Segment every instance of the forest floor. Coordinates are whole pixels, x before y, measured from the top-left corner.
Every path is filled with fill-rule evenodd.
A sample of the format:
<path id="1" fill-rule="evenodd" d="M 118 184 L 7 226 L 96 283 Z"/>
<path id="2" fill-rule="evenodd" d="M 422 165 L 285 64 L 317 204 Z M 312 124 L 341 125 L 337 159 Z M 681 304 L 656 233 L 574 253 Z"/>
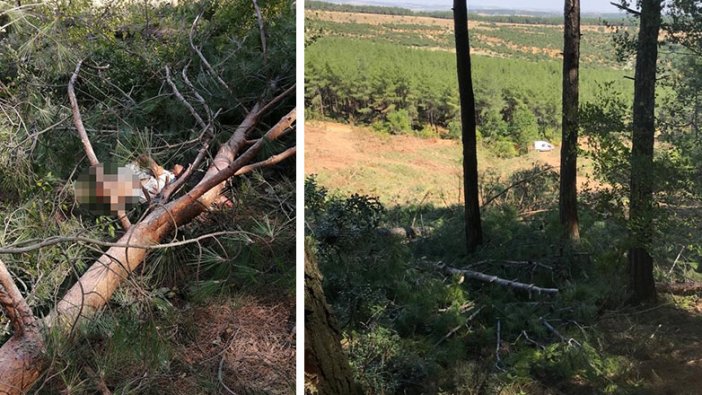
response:
<path id="1" fill-rule="evenodd" d="M 377 196 L 388 206 L 412 204 L 423 202 L 443 206 L 462 204 L 462 154 L 460 140 L 430 139 L 404 135 L 384 135 L 363 127 L 332 122 L 314 121 L 305 124 L 305 175 L 316 174 L 320 184 L 330 189 L 346 193 L 356 193 Z M 491 171 L 504 178 L 518 170 L 528 169 L 538 165 L 549 165 L 557 169 L 560 163 L 559 147 L 549 152 L 530 151 L 527 155 L 509 159 L 499 159 L 481 146 L 478 151 L 479 172 Z M 589 165 L 586 160 L 581 160 L 581 170 L 578 180 L 579 188 L 589 182 L 591 186 L 593 181 L 588 179 L 587 170 Z"/>
<path id="2" fill-rule="evenodd" d="M 621 312 L 607 312 L 600 318 L 597 329 L 603 336 L 605 351 L 610 354 L 624 357 L 629 363 L 624 376 L 614 380 L 638 388 L 634 393 L 653 394 L 699 394 L 702 387 L 702 297 L 677 297 L 662 293 L 661 303 L 655 306 L 641 309 Z"/>
<path id="3" fill-rule="evenodd" d="M 176 344 L 176 360 L 181 362 L 172 372 L 177 378 L 168 382 L 169 393 L 180 394 L 201 393 L 204 381 L 216 388 L 220 384 L 237 393 L 287 394 L 294 388 L 295 374 L 294 299 L 282 298 L 243 296 L 239 298 L 221 298 L 205 305 L 192 307 L 183 312 L 183 317 L 177 328 L 186 334 L 187 340 Z"/>

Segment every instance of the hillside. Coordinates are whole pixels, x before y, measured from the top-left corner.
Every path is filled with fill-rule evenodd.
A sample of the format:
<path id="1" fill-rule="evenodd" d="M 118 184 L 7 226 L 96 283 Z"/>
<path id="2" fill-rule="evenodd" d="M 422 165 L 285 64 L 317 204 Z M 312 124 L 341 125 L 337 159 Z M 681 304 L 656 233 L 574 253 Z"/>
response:
<path id="1" fill-rule="evenodd" d="M 659 69 L 636 70 L 655 86 L 655 110 L 656 126 L 642 127 L 641 111 L 632 114 L 635 49 L 622 33 L 633 34 L 637 28 L 609 29 L 598 22 L 582 26 L 580 69 L 577 189 L 575 195 L 576 217 L 559 203 L 562 116 L 563 36 L 561 17 L 469 15 L 471 74 L 475 103 L 479 216 L 463 207 L 461 125 L 453 25 L 450 13 L 435 14 L 391 8 L 316 5 L 307 12 L 306 85 L 306 167 L 305 212 L 308 253 L 317 258 L 327 304 L 339 323 L 338 342 L 346 353 L 354 379 L 367 393 L 390 394 L 450 393 L 489 394 L 694 394 L 700 372 L 702 249 L 697 235 L 702 227 L 698 88 L 700 84 L 700 55 L 670 43 L 656 60 Z M 542 153 L 533 151 L 534 140 L 549 140 L 557 149 Z M 640 144 L 651 141 L 654 154 L 645 158 Z M 648 48 L 656 48 L 656 35 L 650 34 Z M 639 103 L 646 103 L 638 80 Z M 637 138 L 631 141 L 635 116 Z M 561 225 L 567 213 L 571 225 Z M 658 40 L 670 38 L 659 30 Z"/>
<path id="2" fill-rule="evenodd" d="M 306 14 L 310 31 L 320 30 L 323 36 L 337 36 L 368 40 L 374 42 L 389 42 L 405 46 L 447 51 L 454 51 L 455 46 L 452 32 L 453 24 L 451 19 L 422 16 L 374 14 L 368 13 L 315 10 L 307 10 Z M 477 20 L 471 22 L 471 49 L 474 54 L 488 56 L 517 58 L 533 60 L 556 59 L 560 58 L 563 35 L 561 25 L 512 23 Z M 634 27 L 608 27 L 600 24 L 582 25 L 582 63 L 590 65 L 602 65 L 619 68 L 611 42 L 612 34 L 618 30 L 632 32 Z"/>

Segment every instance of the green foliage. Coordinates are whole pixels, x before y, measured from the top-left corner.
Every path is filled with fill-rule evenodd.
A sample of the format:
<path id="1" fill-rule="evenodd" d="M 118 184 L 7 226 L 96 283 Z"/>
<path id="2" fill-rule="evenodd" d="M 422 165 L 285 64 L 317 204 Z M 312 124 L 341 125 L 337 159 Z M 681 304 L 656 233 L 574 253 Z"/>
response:
<path id="1" fill-rule="evenodd" d="M 447 137 L 451 139 L 461 140 L 462 136 L 462 125 L 460 119 L 454 119 L 449 122 L 447 126 L 448 128 L 448 133 Z M 481 136 L 484 135 L 481 132 Z"/>
<path id="2" fill-rule="evenodd" d="M 437 355 L 431 353 L 431 342 L 438 340 L 430 333 L 443 333 L 456 323 L 456 317 L 435 321 L 438 307 L 445 304 L 458 306 L 463 302 L 462 295 L 444 287 L 441 281 L 423 273 L 409 262 L 408 252 L 399 240 L 378 236 L 378 227 L 384 211 L 375 199 L 356 195 L 346 198 L 328 195 L 327 190 L 318 187 L 313 179 L 308 179 L 306 186 L 307 215 L 306 220 L 310 234 L 315 237 L 321 270 L 324 274 L 325 294 L 342 326 L 346 328 L 345 334 L 352 350 L 351 361 L 356 370 L 358 379 L 370 391 L 396 392 L 414 385 L 419 380 L 429 378 L 439 362 L 448 358 L 447 352 Z M 352 208 L 347 214 L 342 207 Z M 413 278 L 410 283 L 403 278 Z"/>
<path id="3" fill-rule="evenodd" d="M 702 162 L 702 136 L 700 132 L 700 116 L 701 98 L 699 93 L 702 86 L 700 75 L 702 64 L 698 56 L 690 54 L 683 54 L 673 60 L 671 65 L 673 78 L 665 84 L 674 90 L 674 94 L 664 97 L 661 110 L 657 119 L 662 133 L 661 139 L 674 147 L 675 162 L 684 162 L 689 170 L 694 172 L 695 164 Z M 691 189 L 699 196 L 702 191 L 702 186 L 698 181 L 699 177 L 693 176 L 688 178 L 681 177 L 676 180 L 691 180 L 694 185 L 686 186 L 687 191 Z M 669 182 L 673 178 L 667 178 Z"/>
<path id="4" fill-rule="evenodd" d="M 387 114 L 387 128 L 391 134 L 401 134 L 406 132 L 412 129 L 410 116 L 408 111 L 404 109 L 400 110 L 394 111 Z"/>
<path id="5" fill-rule="evenodd" d="M 448 131 L 448 138 L 457 138 L 459 113 L 454 54 L 436 51 L 431 53 L 384 42 L 371 42 L 341 37 L 322 37 L 306 49 L 306 107 L 312 117 L 328 118 L 369 125 L 380 131 L 392 133 L 408 133 L 415 129 L 437 126 Z M 477 127 L 487 144 L 499 139 L 512 141 L 520 153 L 525 153 L 533 140 L 560 128 L 560 64 L 554 61 L 535 63 L 520 60 L 473 56 L 473 71 L 476 100 Z M 631 86 L 621 78 L 622 72 L 609 69 L 583 67 L 581 91 L 585 101 L 593 98 L 595 81 L 612 81 L 611 89 L 621 92 L 630 92 Z M 495 151 L 504 156 L 513 156 L 504 142 L 499 142 L 500 147 Z"/>
<path id="6" fill-rule="evenodd" d="M 316 238 L 326 295 L 342 325 L 342 335 L 357 377 L 368 393 L 639 393 L 649 391 L 634 364 L 638 351 L 613 349 L 612 336 L 624 342 L 654 339 L 656 318 L 644 334 L 601 328 L 605 319 L 626 325 L 648 319 L 618 313 L 627 297 L 626 256 L 632 224 L 628 221 L 631 131 L 631 83 L 621 78 L 622 72 L 592 65 L 614 65 L 614 51 L 608 50 L 605 59 L 593 56 L 596 46 L 609 45 L 610 34 L 603 28 L 597 40 L 584 36 L 581 102 L 581 150 L 587 170 L 595 176 L 578 194 L 581 241 L 576 244 L 563 243 L 558 216 L 558 172 L 542 165 L 506 176 L 497 171 L 480 174 L 484 243 L 475 254 L 466 254 L 462 207 L 396 206 L 365 222 L 363 236 L 339 243 L 354 221 L 338 222 L 332 239 L 317 237 L 321 221 L 313 216 L 350 199 L 328 192 L 315 183 L 305 193 L 317 208 L 308 211 L 308 232 Z M 420 50 L 415 47 L 449 47 L 451 36 L 431 34 L 429 27 L 400 26 L 315 21 L 327 30 L 308 50 L 306 103 L 317 116 L 376 125 L 386 131 L 386 114 L 406 110 L 416 131 L 437 125 L 452 138 L 460 138 L 453 54 Z M 695 232 L 702 223 L 699 213 L 701 142 L 698 131 L 700 58 L 683 53 L 666 56 L 660 66 L 668 70 L 657 100 L 666 104 L 658 110 L 654 165 L 655 209 L 650 211 L 657 227 L 649 250 L 654 258 L 656 280 L 699 279 L 701 250 Z M 560 128 L 560 90 L 560 63 L 547 61 L 527 62 L 510 53 L 508 60 L 473 57 L 478 129 L 484 146 L 496 156 L 516 156 L 539 137 L 557 142 Z M 521 27 L 519 34 L 491 26 L 502 41 L 554 50 L 561 48 L 557 29 Z M 553 297 L 473 280 L 469 275 L 447 275 L 438 268 L 441 264 L 472 270 L 523 283 L 560 289 Z M 387 237 L 387 228 L 421 223 L 421 235 L 408 241 Z M 692 308 L 691 299 L 676 299 L 676 308 Z M 476 48 L 488 49 L 479 39 L 471 41 Z M 621 35 L 630 37 L 634 30 L 624 29 Z M 502 55 L 509 49 L 489 47 Z"/>
<path id="7" fill-rule="evenodd" d="M 355 370 L 361 374 L 357 374 L 356 379 L 366 388 L 370 388 L 380 393 L 393 393 L 399 384 L 391 372 L 391 364 L 399 357 L 401 350 L 399 336 L 390 329 L 377 327 L 365 333 L 351 335 L 349 340 L 351 344 L 349 351 L 352 357 L 350 363 Z"/>
<path id="8" fill-rule="evenodd" d="M 159 320 L 165 319 L 164 314 L 146 317 L 132 309 L 121 309 L 121 311 L 107 313 L 99 320 L 84 326 L 78 326 L 74 334 L 82 347 L 73 346 L 66 342 L 62 335 L 55 331 L 50 332 L 47 337 L 47 353 L 57 368 L 57 374 L 45 383 L 44 393 L 53 393 L 59 388 L 69 388 L 73 391 L 84 393 L 98 391 L 96 385 L 98 377 L 117 391 L 125 391 L 136 390 L 140 378 L 149 377 L 141 383 L 141 393 L 149 393 L 158 387 L 157 376 L 170 371 L 173 354 L 172 346 L 159 328 Z"/>
<path id="9" fill-rule="evenodd" d="M 512 113 L 509 124 L 508 133 L 515 141 L 519 148 L 519 152 L 522 154 L 528 152 L 529 146 L 539 137 L 537 120 L 535 116 L 526 106 L 521 103 L 518 103 Z"/>
<path id="10" fill-rule="evenodd" d="M 558 175 L 544 167 L 512 175 L 505 183 L 509 185 L 526 180 L 492 203 L 482 214 L 487 243 L 474 257 L 465 255 L 462 210 L 454 208 L 421 207 L 423 220 L 433 230 L 409 244 L 377 229 L 408 221 L 418 208 L 395 208 L 388 212 L 373 211 L 352 214 L 353 220 L 333 221 L 326 218 L 345 218 L 335 208 L 359 199 L 375 204 L 377 200 L 366 197 L 332 195 L 310 178 L 306 185 L 306 217 L 309 234 L 315 237 L 326 297 L 342 325 L 344 337 L 357 378 L 369 392 L 382 393 L 442 391 L 453 393 L 460 388 L 486 388 L 484 374 L 502 383 L 529 382 L 549 377 L 560 383 L 580 377 L 602 385 L 621 370 L 616 358 L 610 358 L 580 327 L 594 321 L 602 304 L 618 298 L 616 283 L 621 280 L 621 248 L 609 256 L 595 255 L 594 264 L 574 251 L 557 252 L 551 240 L 557 239 L 560 231 L 553 214 L 537 214 L 529 221 L 520 221 L 519 213 L 557 206 Z M 557 286 L 562 292 L 555 298 L 532 295 L 455 276 L 445 276 L 431 262 L 440 262 L 543 286 Z M 511 344 L 510 351 L 504 353 L 501 364 L 507 373 L 500 375 L 488 370 L 469 374 L 477 380 L 469 384 L 448 373 L 473 360 L 492 361 L 485 364 L 493 367 L 496 323 L 500 320 L 502 341 Z M 590 212 L 581 213 L 581 231 L 589 237 L 581 242 L 584 248 L 594 248 L 625 232 L 626 228 L 597 222 Z M 544 325 L 543 320 L 557 326 L 567 341 L 571 335 L 580 345 L 563 343 Z M 325 237 L 332 221 L 335 225 L 334 238 Z M 363 237 L 355 230 L 361 228 L 356 221 L 363 224 Z M 489 190 L 501 190 L 498 184 Z"/>
<path id="11" fill-rule="evenodd" d="M 519 152 L 515 146 L 514 142 L 506 137 L 500 136 L 491 141 L 488 146 L 491 152 L 495 154 L 499 158 L 513 158 L 518 156 Z"/>
<path id="12" fill-rule="evenodd" d="M 595 178 L 599 181 L 612 186 L 606 193 L 599 195 L 604 199 L 601 203 L 607 212 L 623 218 L 623 210 L 629 194 L 630 166 L 629 160 L 630 154 L 630 136 L 631 118 L 629 105 L 621 95 L 611 91 L 610 84 L 606 84 L 601 87 L 601 92 L 594 101 L 585 103 L 580 110 L 580 120 L 583 133 L 588 139 L 589 150 L 582 152 L 592 160 Z"/>
<path id="13" fill-rule="evenodd" d="M 508 125 L 500 111 L 503 107 L 502 100 L 493 105 L 489 104 L 486 105 L 487 108 L 480 113 L 480 124 L 479 129 L 481 133 L 486 139 L 504 137 L 508 134 Z"/>
<path id="14" fill-rule="evenodd" d="M 630 162 L 631 150 L 631 118 L 629 106 L 622 96 L 612 91 L 610 84 L 605 84 L 595 101 L 584 104 L 581 110 L 581 128 L 588 141 L 588 147 L 582 153 L 592 160 L 595 180 L 610 187 L 600 191 L 592 202 L 604 213 L 623 221 L 628 204 L 631 166 Z M 656 201 L 667 205 L 678 204 L 681 200 L 698 199 L 700 189 L 695 177 L 694 150 L 688 150 L 690 146 L 685 144 L 685 140 L 690 141 L 691 134 L 683 132 L 671 123 L 666 122 L 664 128 L 671 134 L 664 134 L 663 139 L 673 144 L 657 144 L 654 157 L 653 185 Z M 658 227 L 666 227 L 665 223 L 672 217 L 663 210 L 655 210 L 650 214 L 659 219 Z"/>
<path id="15" fill-rule="evenodd" d="M 581 379 L 589 383 L 607 383 L 609 379 L 619 374 L 622 368 L 620 358 L 604 356 L 589 344 L 585 343 L 581 345 L 556 343 L 546 346 L 542 349 L 530 350 L 510 355 L 511 362 L 514 363 L 516 376 L 526 377 L 533 376 L 549 385 L 570 380 Z M 604 393 L 617 393 L 618 389 L 616 385 L 609 385 L 601 387 Z"/>
<path id="16" fill-rule="evenodd" d="M 308 229 L 312 231 L 312 236 L 322 242 L 323 246 L 331 248 L 349 248 L 361 239 L 369 237 L 378 225 L 384 212 L 384 208 L 376 198 L 354 194 L 350 197 L 345 199 L 335 196 L 330 196 L 326 188 L 319 186 L 314 176 L 309 176 L 305 182 L 305 207 L 307 214 Z"/>

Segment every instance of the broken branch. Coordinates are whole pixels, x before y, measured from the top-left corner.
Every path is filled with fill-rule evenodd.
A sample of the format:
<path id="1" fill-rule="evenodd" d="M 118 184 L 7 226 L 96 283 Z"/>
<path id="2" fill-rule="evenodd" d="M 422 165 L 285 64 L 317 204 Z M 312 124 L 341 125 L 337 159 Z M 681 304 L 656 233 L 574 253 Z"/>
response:
<path id="1" fill-rule="evenodd" d="M 259 7 L 256 0 L 253 0 L 253 3 L 258 22 L 259 26 L 260 35 L 263 55 L 264 64 L 267 63 L 267 48 L 266 35 L 264 23 L 260 8 Z"/>
<path id="2" fill-rule="evenodd" d="M 241 231 L 221 231 L 203 235 L 198 237 L 174 242 L 159 244 L 144 244 L 134 243 L 106 242 L 101 240 L 80 236 L 56 236 L 50 237 L 38 243 L 27 245 L 17 246 L 17 245 L 0 248 L 0 254 L 17 254 L 29 252 L 55 245 L 68 242 L 77 242 L 88 243 L 106 247 L 118 247 L 148 249 L 160 249 L 176 247 L 199 242 L 205 239 L 210 238 L 227 235 L 239 234 L 246 233 Z M 0 276 L 2 275 L 0 269 Z"/>
<path id="3" fill-rule="evenodd" d="M 209 107 L 204 99 L 195 88 L 187 76 L 187 69 L 190 63 L 190 62 L 183 68 L 182 72 L 182 76 L 185 83 L 190 89 L 197 100 L 204 108 L 208 118 L 208 122 L 206 131 L 212 127 L 213 119 L 212 113 Z"/>
<path id="4" fill-rule="evenodd" d="M 202 14 L 199 14 L 195 19 L 191 27 L 189 35 L 189 42 L 191 47 L 201 60 L 203 64 L 207 70 L 218 82 L 221 85 L 226 89 L 231 92 L 230 88 L 222 78 L 218 75 L 199 49 L 194 45 L 193 35 L 197 24 Z"/>
<path id="5" fill-rule="evenodd" d="M 125 245 L 138 244 L 145 246 L 155 245 L 178 226 L 189 222 L 213 204 L 224 188 L 224 181 L 253 159 L 262 145 L 257 143 L 235 160 L 236 151 L 246 142 L 246 133 L 255 127 L 255 115 L 260 107 L 256 105 L 254 113 L 247 117 L 227 143 L 222 145 L 214 161 L 201 181 L 191 192 L 167 204 L 159 206 L 142 220 L 134 225 L 117 242 Z M 66 334 L 76 323 L 88 319 L 104 306 L 122 281 L 144 261 L 148 250 L 140 247 L 111 247 L 98 258 L 56 305 L 54 309 L 43 321 L 44 325 Z M 0 393 L 18 394 L 27 390 L 39 377 L 47 365 L 42 350 L 43 343 L 40 335 L 27 341 L 13 337 L 0 347 Z M 265 134 L 261 142 L 274 140 L 285 134 L 296 120 L 294 109 Z"/>
<path id="6" fill-rule="evenodd" d="M 167 202 L 173 193 L 184 184 L 198 167 L 203 160 L 209 149 L 211 140 L 213 136 L 210 130 L 212 127 L 213 117 L 209 108 L 204 99 L 195 89 L 187 77 L 186 71 L 187 65 L 182 74 L 185 82 L 189 86 L 205 109 L 208 116 L 208 123 L 206 124 L 192 106 L 182 95 L 175 84 L 170 77 L 170 70 L 166 65 L 166 77 L 169 84 L 172 88 L 174 94 L 183 105 L 186 106 L 203 130 L 200 136 L 202 142 L 202 146 L 193 162 L 183 174 L 174 182 L 166 186 L 161 193 L 161 198 L 162 202 Z M 214 115 L 215 119 L 219 113 L 219 111 Z"/>
<path id="7" fill-rule="evenodd" d="M 549 294 L 556 294 L 560 291 L 556 288 L 547 288 L 539 287 L 533 284 L 529 284 L 505 279 L 492 275 L 465 269 L 459 269 L 443 265 L 437 265 L 442 269 L 452 274 L 459 274 L 477 280 L 490 283 L 494 283 L 503 286 L 526 291 Z"/>
<path id="8" fill-rule="evenodd" d="M 621 10 L 632 14 L 637 17 L 641 17 L 641 13 L 639 11 L 626 7 L 621 4 L 613 2 L 610 2 L 610 4 Z"/>
<path id="9" fill-rule="evenodd" d="M 252 161 L 264 145 L 270 141 L 276 140 L 289 131 L 296 118 L 296 109 L 294 108 L 275 125 L 256 143 L 234 160 L 236 155 L 247 139 L 247 134 L 255 127 L 259 106 L 258 103 L 245 119 L 228 142 L 223 145 L 202 181 L 183 197 L 172 203 L 176 204 L 168 209 L 187 211 L 187 208 L 197 204 L 202 200 L 209 202 L 214 201 L 215 193 L 218 195 L 227 179 L 231 177 L 241 168 Z M 168 223 L 168 217 L 162 216 L 152 226 L 161 227 Z M 157 211 L 164 210 L 161 206 Z M 209 207 L 207 203 L 203 209 Z"/>
<path id="10" fill-rule="evenodd" d="M 99 162 L 89 139 L 82 120 L 74 88 L 79 72 L 84 60 L 80 60 L 77 64 L 76 68 L 69 81 L 68 86 L 68 94 L 72 112 L 74 124 L 79 135 L 90 164 L 92 166 L 97 166 Z M 131 223 L 124 210 L 119 210 L 117 213 L 118 218 L 124 230 L 130 229 Z"/>
<path id="11" fill-rule="evenodd" d="M 165 66 L 166 75 L 166 79 L 168 83 L 171 87 L 176 98 L 186 107 L 198 124 L 202 129 L 208 129 L 208 126 L 205 122 L 197 112 L 188 101 L 184 98 L 171 78 L 170 69 L 168 66 Z"/>
<path id="12" fill-rule="evenodd" d="M 280 153 L 281 154 L 274 155 L 265 160 L 241 167 L 238 171 L 235 172 L 235 176 L 246 174 L 260 168 L 267 167 L 277 164 L 290 157 L 296 155 L 296 147 L 291 147 Z"/>
<path id="13" fill-rule="evenodd" d="M 12 324 L 15 336 L 23 336 L 27 329 L 36 327 L 36 321 L 31 309 L 14 282 L 10 273 L 2 260 L 0 260 L 0 305 L 6 313 Z"/>
<path id="14" fill-rule="evenodd" d="M 258 115 L 259 117 L 275 106 L 286 97 L 291 93 L 295 92 L 296 84 L 294 84 L 274 98 L 258 111 Z"/>
<path id="15" fill-rule="evenodd" d="M 256 104 L 246 117 L 234 134 L 246 137 L 260 117 L 276 105 L 290 94 L 295 91 L 295 83 L 265 105 Z M 183 185 L 202 161 L 209 147 L 209 139 L 205 138 L 203 146 L 191 166 L 174 182 L 166 186 L 161 193 L 162 202 L 167 202 L 175 191 Z M 286 151 L 276 155 L 261 163 L 250 165 L 260 167 L 275 164 L 296 153 Z M 251 145 L 248 151 L 255 148 L 256 153 L 262 146 L 263 142 L 262 138 L 252 140 L 244 138 L 243 145 Z M 188 107 L 194 111 L 191 105 L 187 103 L 168 76 L 170 76 L 168 68 L 166 68 L 168 82 L 172 87 L 176 96 Z M 234 175 L 241 175 L 255 169 L 251 168 L 250 170 L 239 173 Z M 232 150 L 236 153 L 240 147 Z M 234 141 L 234 135 L 230 141 Z"/>
<path id="16" fill-rule="evenodd" d="M 574 345 L 578 347 L 581 347 L 581 345 L 578 341 L 573 338 L 566 339 L 560 332 L 547 321 L 542 317 L 540 317 L 540 320 L 545 327 L 551 332 L 558 337 L 561 341 L 562 342 L 566 343 L 571 346 Z"/>
<path id="17" fill-rule="evenodd" d="M 515 187 L 528 181 L 532 180 L 536 178 L 542 174 L 553 169 L 553 166 L 548 166 L 540 171 L 526 178 L 517 181 L 501 191 L 495 195 L 487 199 L 480 207 L 481 208 L 486 206 L 499 197 L 503 195 Z"/>
<path id="18" fill-rule="evenodd" d="M 79 135 L 90 164 L 90 165 L 94 166 L 100 163 L 99 162 L 96 156 L 83 124 L 74 88 L 79 72 L 84 60 L 80 60 L 77 64 L 76 68 L 69 81 L 68 86 L 68 94 L 72 112 L 74 124 Z"/>

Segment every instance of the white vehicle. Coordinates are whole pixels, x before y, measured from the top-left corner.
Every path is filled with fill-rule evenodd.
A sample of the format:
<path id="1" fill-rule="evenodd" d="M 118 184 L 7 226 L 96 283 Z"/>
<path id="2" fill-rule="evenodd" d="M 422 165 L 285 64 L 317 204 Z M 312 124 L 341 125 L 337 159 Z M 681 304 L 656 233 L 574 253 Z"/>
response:
<path id="1" fill-rule="evenodd" d="M 553 144 L 550 143 L 546 141 L 535 141 L 534 144 L 534 149 L 537 151 L 541 152 L 552 151 L 554 148 Z"/>

